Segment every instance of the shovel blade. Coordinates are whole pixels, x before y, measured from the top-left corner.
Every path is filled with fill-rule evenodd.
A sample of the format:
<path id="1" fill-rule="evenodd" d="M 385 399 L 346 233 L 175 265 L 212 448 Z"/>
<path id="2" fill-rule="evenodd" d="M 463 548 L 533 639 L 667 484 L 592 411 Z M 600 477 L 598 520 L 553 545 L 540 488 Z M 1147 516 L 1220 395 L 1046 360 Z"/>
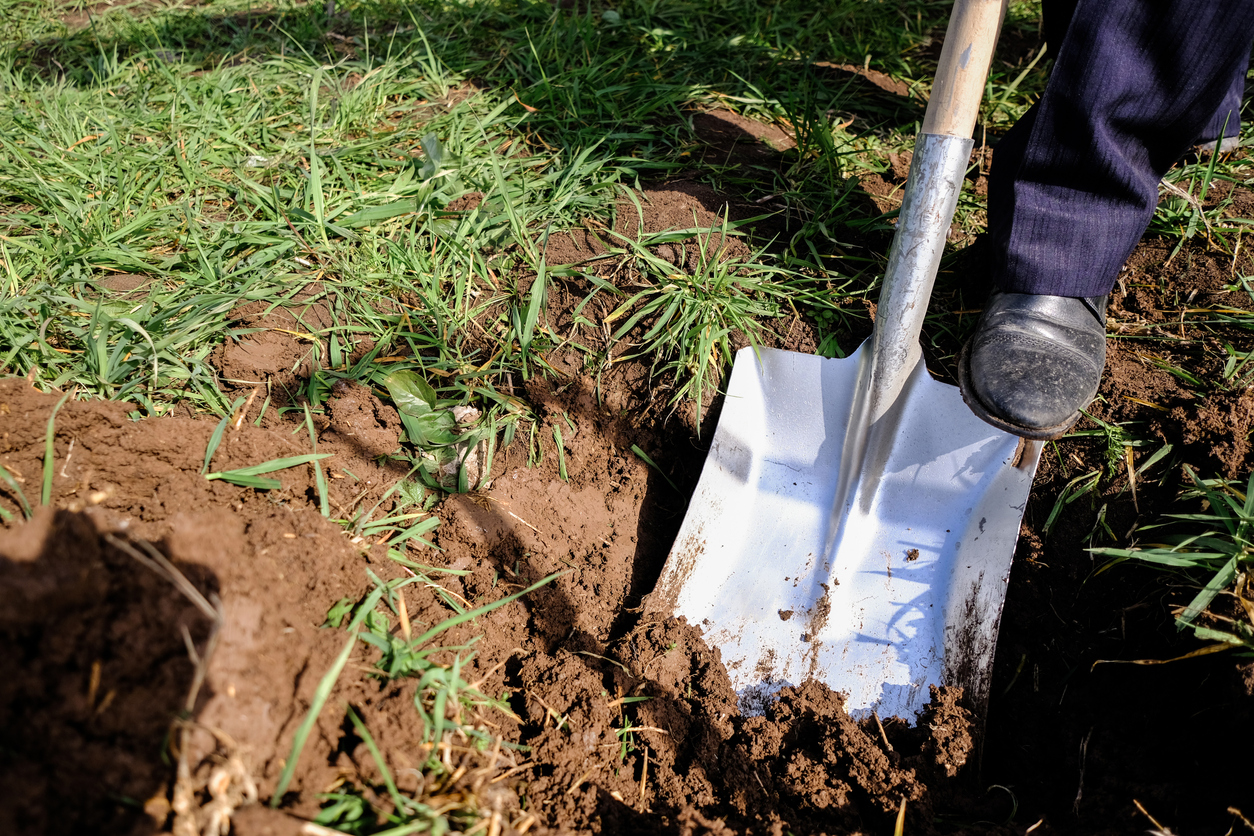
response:
<path id="1" fill-rule="evenodd" d="M 977 419 L 964 404 L 957 389 L 933 380 L 919 362 L 890 413 L 871 428 L 867 452 L 851 488 L 838 486 L 864 346 L 848 359 L 833 359 L 769 349 L 743 349 L 737 355 L 725 402 L 698 487 L 648 607 L 682 616 L 705 630 L 707 642 L 719 648 L 744 712 L 758 713 L 780 688 L 816 679 L 847 695 L 846 707 L 856 718 L 872 711 L 912 722 L 930 699 L 930 685 L 962 685 L 978 711 L 983 710 L 1012 555 L 1040 449 Z"/>

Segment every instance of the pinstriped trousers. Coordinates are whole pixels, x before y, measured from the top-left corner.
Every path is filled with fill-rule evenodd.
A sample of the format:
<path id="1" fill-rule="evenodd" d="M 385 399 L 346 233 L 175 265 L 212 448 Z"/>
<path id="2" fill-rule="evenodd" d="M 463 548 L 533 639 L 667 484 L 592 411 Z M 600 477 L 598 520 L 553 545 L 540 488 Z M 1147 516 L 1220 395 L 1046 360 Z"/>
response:
<path id="1" fill-rule="evenodd" d="M 1044 28 L 1056 61 L 1043 96 L 1011 129 L 994 149 L 989 188 L 989 228 L 994 282 L 1002 291 L 1065 296 L 1106 295 L 1152 218 L 1162 175 L 1195 144 L 1238 133 L 1240 103 L 1254 35 L 1254 0 L 1046 0 Z"/>

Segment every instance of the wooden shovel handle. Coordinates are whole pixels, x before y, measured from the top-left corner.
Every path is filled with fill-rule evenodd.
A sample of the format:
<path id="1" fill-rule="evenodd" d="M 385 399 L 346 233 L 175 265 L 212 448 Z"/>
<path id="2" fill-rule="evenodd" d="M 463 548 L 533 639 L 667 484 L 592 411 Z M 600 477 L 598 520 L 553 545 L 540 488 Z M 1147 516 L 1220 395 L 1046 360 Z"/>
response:
<path id="1" fill-rule="evenodd" d="M 972 136 L 987 76 L 1008 0 L 956 0 L 947 29 L 931 94 L 922 126 L 923 133 L 968 137 Z"/>

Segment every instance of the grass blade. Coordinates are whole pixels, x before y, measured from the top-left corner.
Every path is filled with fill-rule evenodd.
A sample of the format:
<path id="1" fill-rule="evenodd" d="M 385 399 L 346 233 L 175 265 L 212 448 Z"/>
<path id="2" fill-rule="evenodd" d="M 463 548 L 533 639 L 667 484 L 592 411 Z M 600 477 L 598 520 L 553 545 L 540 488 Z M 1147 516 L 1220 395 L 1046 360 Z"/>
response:
<path id="1" fill-rule="evenodd" d="M 239 477 L 252 476 L 273 472 L 328 458 L 333 454 L 307 454 L 276 459 L 256 465 L 229 471 L 206 474 L 205 478 L 209 480 L 230 479 Z"/>
<path id="2" fill-rule="evenodd" d="M 24 515 L 26 519 L 30 519 L 32 515 L 32 510 L 24 493 L 15 477 L 2 465 L 0 465 L 0 481 L 4 482 L 16 497 L 22 509 Z"/>
<path id="3" fill-rule="evenodd" d="M 569 481 L 567 471 L 564 452 L 564 444 L 560 426 L 555 425 L 553 429 L 553 434 L 557 449 L 559 477 L 564 481 Z"/>
<path id="4" fill-rule="evenodd" d="M 395 537 L 388 541 L 388 546 L 397 546 L 411 539 L 415 539 L 429 548 L 435 548 L 433 544 L 425 540 L 420 536 L 435 529 L 439 524 L 439 518 L 432 516 L 399 533 Z"/>
<path id="5" fill-rule="evenodd" d="M 43 478 L 41 496 L 41 505 L 50 505 L 54 465 L 55 417 L 73 393 L 65 393 L 54 407 L 48 419 L 45 437 L 45 449 L 43 467 Z"/>
<path id="6" fill-rule="evenodd" d="M 323 516 L 329 518 L 329 501 L 326 477 L 319 461 L 313 461 L 313 465 L 315 473 L 315 479 L 319 500 L 320 511 Z M 310 436 L 313 453 L 317 455 L 317 438 L 310 411 L 306 403 L 304 409 L 306 427 Z"/>
<path id="7" fill-rule="evenodd" d="M 1236 574 L 1238 555 L 1234 556 L 1217 572 L 1197 595 L 1182 614 L 1177 619 L 1177 624 L 1180 629 L 1190 626 L 1195 619 L 1204 611 L 1219 592 L 1231 583 Z"/>
<path id="8" fill-rule="evenodd" d="M 503 598 L 450 618 L 431 628 L 411 643 L 412 647 L 419 647 L 446 630 L 503 606 L 573 571 L 568 569 L 550 574 L 526 588 Z"/>
<path id="9" fill-rule="evenodd" d="M 335 684 L 342 672 L 356 643 L 361 626 L 368 614 L 373 611 L 384 591 L 383 587 L 377 587 L 365 600 L 358 610 L 349 626 L 350 635 L 338 656 L 319 682 L 308 712 L 295 734 L 292 746 L 270 802 L 272 808 L 278 808 L 294 774 L 299 758 L 310 733 Z"/>
<path id="10" fill-rule="evenodd" d="M 347 714 L 357 734 L 362 738 L 377 766 L 398 812 L 406 809 L 406 798 L 402 796 L 372 736 L 356 712 L 351 706 L 347 706 Z"/>
<path id="11" fill-rule="evenodd" d="M 235 400 L 227 414 L 220 420 L 211 435 L 206 449 L 204 462 L 201 472 L 202 476 L 207 473 L 213 456 L 220 444 L 227 426 L 236 411 L 244 400 L 242 396 Z"/>
<path id="12" fill-rule="evenodd" d="M 677 486 L 645 452 L 634 443 L 631 447 L 632 452 L 644 461 L 648 465 L 654 469 L 677 493 L 682 493 Z"/>

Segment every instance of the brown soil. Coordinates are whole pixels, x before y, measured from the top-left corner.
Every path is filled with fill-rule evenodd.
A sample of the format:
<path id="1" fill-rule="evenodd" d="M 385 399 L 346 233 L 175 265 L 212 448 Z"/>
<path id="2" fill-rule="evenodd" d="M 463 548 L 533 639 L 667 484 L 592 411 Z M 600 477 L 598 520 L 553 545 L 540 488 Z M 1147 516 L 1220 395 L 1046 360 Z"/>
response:
<path id="1" fill-rule="evenodd" d="M 629 200 L 618 201 L 612 231 L 603 226 L 548 236 L 545 253 L 548 263 L 569 264 L 583 263 L 606 255 L 611 250 L 624 248 L 624 239 L 633 240 L 641 235 L 690 228 L 720 229 L 726 220 L 732 224 L 763 214 L 761 209 L 742 199 L 719 193 L 706 184 L 680 180 L 644 190 L 638 197 L 643 213 Z M 752 251 L 740 236 L 714 234 L 701 242 L 669 243 L 653 247 L 654 254 L 679 267 L 696 268 L 700 258 L 746 258 Z M 720 135 L 718 141 L 728 141 L 727 149 L 742 148 L 747 133 L 727 131 L 732 136 Z M 771 153 L 754 144 L 755 153 Z M 702 117 L 714 118 L 714 114 L 699 114 L 694 121 Z"/>
<path id="2" fill-rule="evenodd" d="M 171 773 L 160 758 L 193 676 L 180 628 L 202 647 L 210 624 L 171 584 L 137 562 L 126 549 L 154 545 L 203 591 L 222 597 L 224 625 L 193 711 L 198 728 L 189 757 L 203 779 L 215 764 L 239 758 L 263 799 L 270 794 L 318 680 L 343 643 L 343 633 L 319 628 L 329 603 L 367 590 L 366 568 L 386 579 L 402 573 L 378 545 L 355 544 L 317 512 L 309 469 L 284 470 L 282 489 L 263 494 L 199 475 L 212 422 L 178 417 L 131 422 L 120 404 L 70 401 L 57 415 L 52 506 L 0 539 L 1 631 L 18 653 L 6 656 L 0 704 L 5 735 L 4 777 L 24 789 L 22 806 L 9 808 L 8 832 L 75 832 L 94 821 L 106 832 L 147 832 L 169 821 Z M 532 596 L 482 618 L 473 678 L 488 677 L 487 693 L 509 692 L 517 718 L 487 717 L 505 738 L 530 746 L 533 766 L 516 779 L 543 827 L 601 823 L 602 829 L 737 832 L 747 827 L 859 827 L 891 818 L 903 792 L 914 802 L 927 797 L 916 771 L 957 770 L 970 749 L 969 718 L 958 709 L 939 719 L 917 764 L 844 716 L 839 697 L 813 684 L 790 693 L 765 717 L 742 720 L 719 658 L 683 621 L 638 621 L 632 613 L 656 577 L 683 510 L 683 499 L 628 449 L 637 439 L 660 460 L 679 462 L 675 477 L 691 484 L 700 453 L 680 457 L 665 439 L 651 439 L 596 407 L 589 380 L 576 378 L 559 392 L 539 380 L 527 392 L 546 421 L 570 414 L 577 428 L 564 434 L 569 482 L 557 478 L 554 450 L 530 470 L 513 447 L 489 491 L 444 502 L 438 553 L 420 559 L 468 574 L 447 587 L 469 602 L 489 601 L 555 571 L 575 570 Z M 365 674 L 371 653 L 362 647 L 331 700 L 356 706 L 398 775 L 420 763 L 421 726 L 412 704 L 412 684 L 381 687 Z M 344 776 L 377 780 L 365 750 L 327 710 L 301 761 L 283 810 L 301 817 L 317 812 L 316 794 Z M 41 471 L 42 435 L 55 399 L 11 378 L 0 383 L 0 402 L 10 420 L 0 443 L 0 461 L 32 491 Z M 345 428 L 364 415 L 378 426 L 390 410 L 360 386 L 333 399 L 319 445 L 334 466 L 382 486 L 391 477 L 368 461 L 373 451 Z M 245 424 L 228 431 L 212 465 L 222 470 L 302 451 L 291 436 Z M 416 625 L 439 620 L 440 605 L 429 591 L 407 586 Z M 342 480 L 331 480 L 333 502 L 349 502 Z M 843 752 L 838 773 L 822 766 L 837 751 Z M 639 727 L 622 747 L 625 723 Z M 519 815 L 517 794 L 505 808 Z M 47 758 L 50 739 L 61 756 Z"/>
<path id="3" fill-rule="evenodd" d="M 436 505 L 438 551 L 410 548 L 409 559 L 464 574 L 438 576 L 450 594 L 475 605 L 493 601 L 558 571 L 558 580 L 447 635 L 449 647 L 482 634 L 465 674 L 487 694 L 506 694 L 513 715 L 491 709 L 461 719 L 528 750 L 448 748 L 466 767 L 437 789 L 448 797 L 476 797 L 504 832 L 733 834 L 889 833 L 904 801 L 906 833 L 1133 833 L 1152 826 L 1136 804 L 1179 833 L 1223 832 L 1235 820 L 1226 807 L 1253 808 L 1246 773 L 1226 765 L 1252 750 L 1251 697 L 1240 667 L 1222 653 L 1165 666 L 1097 665 L 1098 659 L 1170 658 L 1197 646 L 1172 628 L 1168 609 L 1190 593 L 1131 565 L 1097 575 L 1086 547 L 1125 533 L 1172 509 L 1180 471 L 1151 470 L 1140 478 L 1135 500 L 1119 467 L 1045 530 L 1053 505 L 1071 478 L 1108 463 L 1100 435 L 1065 440 L 1046 452 L 1026 514 L 1001 633 L 986 724 L 969 715 L 959 692 L 939 691 L 919 726 L 850 720 L 839 696 L 812 682 L 785 690 L 762 717 L 741 717 L 719 656 L 690 624 L 642 616 L 701 468 L 714 402 L 702 434 L 655 392 L 647 369 L 627 361 L 595 382 L 559 353 L 554 375 L 517 386 L 538 416 L 543 459 L 529 468 L 521 443 L 500 452 L 490 486 Z M 406 573 L 379 542 L 360 542 L 320 515 L 312 468 L 281 471 L 281 489 L 259 493 L 200 475 L 213 421 L 179 415 L 133 422 L 121 405 L 71 400 L 56 414 L 50 509 L 0 532 L 0 775 L 12 800 L 0 807 L 1 833 L 146 833 L 174 825 L 175 761 L 185 756 L 194 806 L 270 797 L 319 681 L 345 643 L 344 631 L 320 627 L 331 604 Z M 1199 308 L 1250 307 L 1248 295 L 1228 288 L 1254 264 L 1209 250 L 1200 237 L 1175 255 L 1154 240 L 1137 249 L 1112 303 L 1109 368 L 1094 414 L 1106 422 L 1138 421 L 1200 472 L 1248 473 L 1254 396 L 1248 388 L 1194 396 L 1163 364 L 1210 372 L 1223 365 L 1225 338 L 1250 350 L 1247 334 L 1198 328 Z M 430 753 L 409 680 L 383 682 L 370 674 L 378 651 L 358 643 L 306 747 L 279 812 L 244 804 L 234 815 L 237 834 L 289 833 L 319 809 L 318 794 L 348 781 L 386 807 L 386 791 L 365 743 L 343 719 L 345 703 L 357 710 L 405 793 L 431 793 L 416 769 Z M 300 404 L 311 332 L 329 317 L 313 286 L 295 308 L 244 305 L 231 314 L 244 333 L 217 352 L 215 365 L 240 395 L 255 392 L 211 463 L 218 471 L 311 451 L 309 435 L 275 406 Z M 399 438 L 399 417 L 375 392 L 352 383 L 336 389 L 315 426 L 327 470 L 332 516 L 347 517 L 376 501 L 407 469 L 389 457 Z M 0 460 L 33 499 L 41 492 L 45 430 L 57 398 L 13 379 L 0 381 Z M 645 192 L 643 220 L 623 208 L 615 222 L 623 233 L 710 224 L 722 213 L 749 218 L 754 205 L 695 183 L 673 182 Z M 170 559 L 199 591 L 221 600 L 223 622 L 205 678 L 183 723 L 195 667 L 185 647 L 206 653 L 213 625 L 173 584 L 135 557 L 151 548 Z M 549 238 L 550 263 L 584 261 L 607 252 L 604 228 Z M 452 612 L 430 586 L 404 586 L 407 618 L 423 630 Z M 815 326 L 799 317 L 774 323 L 773 345 L 813 351 Z M 549 314 L 559 328 L 581 293 L 573 286 L 554 294 Z M 659 252 L 679 266 L 699 257 L 698 243 Z M 561 478 L 552 428 L 561 422 L 566 479 Z M 0 486 L 0 506 L 21 517 L 16 497 Z M 716 243 L 732 256 L 749 252 L 743 240 Z M 666 471 L 666 479 L 631 450 L 635 444 Z"/>

